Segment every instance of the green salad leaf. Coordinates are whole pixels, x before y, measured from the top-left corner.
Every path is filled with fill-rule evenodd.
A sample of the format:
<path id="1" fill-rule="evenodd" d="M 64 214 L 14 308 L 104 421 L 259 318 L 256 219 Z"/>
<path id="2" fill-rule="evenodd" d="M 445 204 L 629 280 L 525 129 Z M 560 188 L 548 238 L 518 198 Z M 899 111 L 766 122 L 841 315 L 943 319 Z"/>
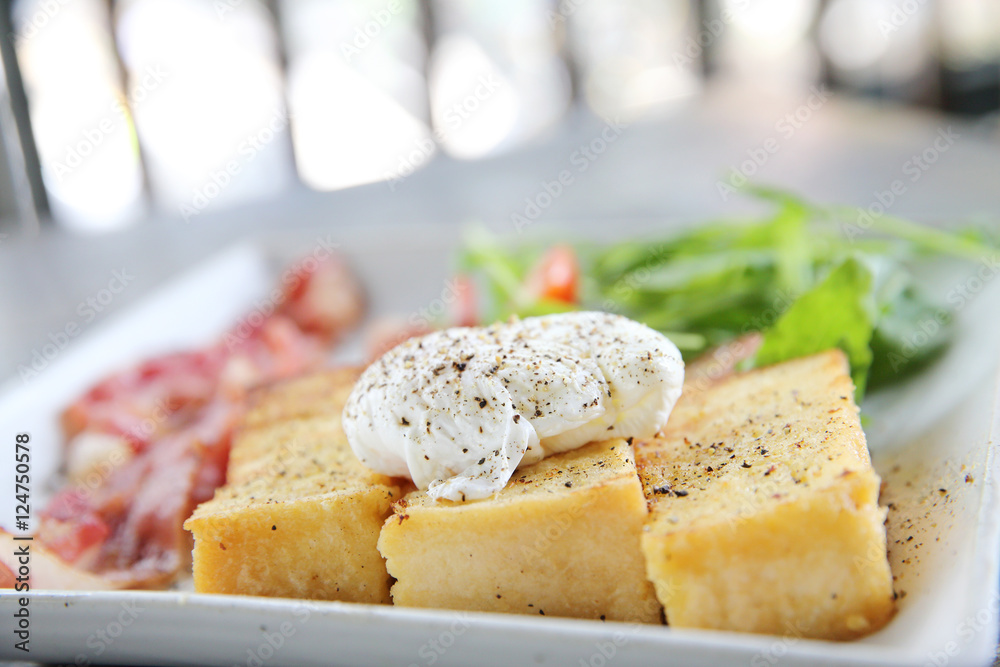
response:
<path id="1" fill-rule="evenodd" d="M 913 268 L 938 257 L 980 261 L 996 252 L 998 240 L 974 229 L 951 233 L 887 215 L 873 216 L 861 209 L 812 204 L 792 194 L 764 187 L 749 187 L 745 190 L 770 206 L 770 212 L 754 218 L 709 220 L 682 232 L 659 238 L 632 239 L 608 244 L 580 242 L 573 245 L 580 270 L 575 298 L 569 302 L 537 288 L 537 269 L 546 252 L 546 244 L 535 241 L 512 247 L 479 229 L 468 234 L 458 269 L 474 277 L 487 297 L 480 318 L 492 322 L 515 314 L 527 316 L 584 308 L 618 313 L 652 326 L 671 338 L 688 360 L 740 335 L 762 331 L 764 342 L 752 363 L 759 365 L 774 363 L 831 347 L 841 347 L 849 357 L 859 400 L 867 389 L 893 383 L 927 365 L 945 349 L 953 334 L 951 311 L 928 295 L 913 275 Z"/>
<path id="2" fill-rule="evenodd" d="M 864 395 L 867 377 L 873 355 L 870 345 L 875 326 L 875 310 L 872 293 L 873 273 L 859 260 L 850 257 L 838 266 L 824 279 L 794 302 L 765 334 L 754 361 L 756 365 L 768 365 L 785 360 L 817 353 L 835 347 L 842 349 L 848 355 L 858 400 Z"/>

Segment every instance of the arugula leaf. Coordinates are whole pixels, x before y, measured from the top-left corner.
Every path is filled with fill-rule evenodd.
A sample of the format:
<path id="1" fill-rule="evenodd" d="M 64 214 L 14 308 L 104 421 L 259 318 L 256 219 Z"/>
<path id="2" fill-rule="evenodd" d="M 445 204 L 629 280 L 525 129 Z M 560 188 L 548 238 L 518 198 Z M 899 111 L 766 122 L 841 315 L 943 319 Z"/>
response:
<path id="1" fill-rule="evenodd" d="M 873 389 L 890 384 L 915 373 L 925 367 L 945 350 L 954 333 L 953 314 L 947 309 L 931 301 L 912 285 L 900 290 L 887 305 L 872 338 L 873 363 L 869 371 L 869 387 Z"/>
<path id="2" fill-rule="evenodd" d="M 777 189 L 748 185 L 742 190 L 774 206 L 768 214 L 743 220 L 715 219 L 666 238 L 632 239 L 606 245 L 582 243 L 575 246 L 581 270 L 580 304 L 547 301 L 526 288 L 525 279 L 544 249 L 539 241 L 511 248 L 482 231 L 467 238 L 461 269 L 476 276 L 488 297 L 482 317 L 486 321 L 579 308 L 613 311 L 644 323 L 673 338 L 688 360 L 737 336 L 754 331 L 765 332 L 765 345 L 757 357 L 757 364 L 770 363 L 837 346 L 848 352 L 859 399 L 866 388 L 892 383 L 926 365 L 948 345 L 952 332 L 949 310 L 931 302 L 908 269 L 908 265 L 932 256 L 951 256 L 966 260 L 980 259 L 997 250 L 1000 238 L 983 231 L 950 232 L 932 228 L 887 215 L 873 216 L 851 207 L 816 205 Z"/>
<path id="3" fill-rule="evenodd" d="M 755 358 L 755 365 L 768 365 L 820 352 L 835 347 L 842 349 L 849 359 L 858 402 L 864 394 L 868 370 L 872 362 L 872 352 L 869 346 L 874 330 L 875 310 L 872 295 L 873 276 L 870 270 L 859 260 L 851 258 L 839 265 L 822 281 L 798 298 L 766 334 Z"/>

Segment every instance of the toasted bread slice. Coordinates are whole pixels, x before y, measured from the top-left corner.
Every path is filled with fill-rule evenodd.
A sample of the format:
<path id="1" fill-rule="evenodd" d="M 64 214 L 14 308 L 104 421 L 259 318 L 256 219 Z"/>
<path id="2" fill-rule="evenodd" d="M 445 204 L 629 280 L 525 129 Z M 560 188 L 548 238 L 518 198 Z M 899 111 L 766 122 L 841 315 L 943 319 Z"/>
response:
<path id="1" fill-rule="evenodd" d="M 892 580 L 886 555 L 885 510 L 878 506 L 880 479 L 872 468 L 844 355 L 836 350 L 737 375 L 681 398 L 663 432 L 655 439 L 635 442 L 637 466 L 652 515 L 641 542 L 649 573 L 670 625 L 835 639 L 855 638 L 881 628 L 894 611 Z"/>
<path id="2" fill-rule="evenodd" d="M 391 593 L 397 605 L 661 623 L 661 607 L 646 576 L 639 535 L 648 513 L 634 465 L 631 445 L 622 440 L 610 440 L 553 456 L 518 472 L 502 491 L 490 499 L 460 503 L 432 500 L 423 492 L 413 492 L 395 505 L 395 515 L 386 520 L 378 546 L 386 558 L 389 572 L 397 579 Z"/>
<path id="3" fill-rule="evenodd" d="M 343 405 L 351 391 L 361 369 L 337 368 L 314 372 L 288 381 L 276 383 L 252 390 L 247 402 L 247 408 L 242 425 L 243 429 L 253 429 L 294 419 L 328 415 L 332 414 L 331 405 Z"/>
<path id="4" fill-rule="evenodd" d="M 239 483 L 260 475 L 275 475 L 275 471 L 269 470 L 279 461 L 287 473 L 306 472 L 313 458 L 310 449 L 323 449 L 323 441 L 310 436 L 311 418 L 335 419 L 339 425 L 340 414 L 359 372 L 353 369 L 334 369 L 321 371 L 256 389 L 248 396 L 246 412 L 235 433 L 227 470 L 227 482 Z M 288 466 L 297 469 L 290 472 Z"/>
<path id="5" fill-rule="evenodd" d="M 375 545 L 382 525 L 391 511 L 391 502 L 402 496 L 398 482 L 368 470 L 354 457 L 340 426 L 340 413 L 358 372 L 346 370 L 317 374 L 283 383 L 257 395 L 233 444 L 227 484 L 211 500 L 200 505 L 184 526 L 194 534 L 194 584 L 198 592 L 207 592 L 381 603 L 389 603 L 389 576 Z"/>

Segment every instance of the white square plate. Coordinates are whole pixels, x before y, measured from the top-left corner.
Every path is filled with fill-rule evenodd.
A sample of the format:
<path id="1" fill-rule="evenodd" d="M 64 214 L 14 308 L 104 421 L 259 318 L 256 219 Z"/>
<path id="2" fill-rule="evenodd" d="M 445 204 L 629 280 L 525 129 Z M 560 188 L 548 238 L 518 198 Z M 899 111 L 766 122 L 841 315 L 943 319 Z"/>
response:
<path id="1" fill-rule="evenodd" d="M 933 281 L 943 294 L 962 283 L 977 293 L 959 311 L 957 342 L 942 359 L 908 383 L 870 396 L 863 406 L 873 461 L 885 482 L 882 503 L 889 503 L 890 558 L 900 599 L 898 615 L 884 630 L 854 643 L 835 643 L 802 639 L 790 628 L 785 637 L 761 636 L 574 620 L 197 594 L 188 592 L 31 592 L 30 655 L 13 649 L 11 614 L 15 594 L 0 592 L 0 658 L 75 663 L 264 665 L 319 664 L 377 665 L 546 664 L 602 666 L 608 664 L 712 665 L 735 662 L 752 665 L 985 665 L 993 660 L 998 628 L 998 503 L 993 445 L 1000 423 L 997 409 L 998 349 L 996 332 L 1000 326 L 1000 284 L 971 281 L 976 267 L 964 266 L 943 272 Z M 274 237 L 238 246 L 176 279 L 135 307 L 84 334 L 29 383 L 14 379 L 0 395 L 0 436 L 10 457 L 15 433 L 28 431 L 32 435 L 34 504 L 42 504 L 45 481 L 57 473 L 61 440 L 57 419 L 60 408 L 106 372 L 159 352 L 202 344 L 219 335 L 267 291 L 279 265 L 329 233 Z M 402 227 L 353 233 L 341 246 L 362 274 L 376 313 L 419 314 L 447 294 L 448 260 L 455 243 L 454 227 Z M 11 528 L 14 491 L 11 459 L 3 461 L 0 483 L 0 525 Z M 357 354 L 357 340 L 340 354 Z"/>

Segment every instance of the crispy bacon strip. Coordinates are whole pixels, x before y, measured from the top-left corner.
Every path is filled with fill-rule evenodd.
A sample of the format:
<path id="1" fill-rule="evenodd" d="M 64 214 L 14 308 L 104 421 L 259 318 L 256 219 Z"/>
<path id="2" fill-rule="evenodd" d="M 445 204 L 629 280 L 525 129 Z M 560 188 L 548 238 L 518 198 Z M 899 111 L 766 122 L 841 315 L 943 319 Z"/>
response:
<path id="1" fill-rule="evenodd" d="M 284 292 L 271 313 L 251 313 L 209 349 L 164 355 L 107 377 L 67 408 L 62 419 L 66 434 L 70 483 L 56 494 L 39 517 L 39 527 L 33 547 L 32 587 L 91 590 L 101 588 L 154 587 L 168 585 L 189 562 L 191 544 L 181 525 L 199 503 L 210 498 L 224 481 L 232 430 L 240 417 L 244 395 L 253 386 L 288 377 L 323 364 L 330 344 L 361 319 L 364 307 L 360 287 L 341 259 L 333 256 L 323 261 L 300 262 L 287 276 Z M 10 583 L 6 574 L 0 558 L 0 588 Z M 0 545 L 12 537 L 0 531 Z"/>
<path id="2" fill-rule="evenodd" d="M 15 588 L 17 583 L 16 576 L 13 570 L 8 567 L 4 562 L 0 562 L 0 588 Z M 13 546 L 15 541 L 11 540 L 9 546 Z M 16 549 L 10 551 L 11 554 L 16 553 Z M 8 546 L 5 541 L 2 546 Z M 0 535 L 0 537 L 4 537 L 4 535 Z"/>
<path id="3" fill-rule="evenodd" d="M 122 587 L 106 578 L 92 574 L 70 565 L 56 555 L 43 544 L 35 540 L 30 545 L 30 575 L 28 581 L 31 590 L 43 589 L 52 590 L 109 590 Z M 0 573 L 7 570 L 10 574 L 11 585 L 2 585 L 0 588 L 15 588 L 14 572 L 18 570 L 16 551 L 24 542 L 16 542 L 11 535 L 0 530 Z M 4 575 L 0 575 L 0 585 L 6 581 Z"/>

